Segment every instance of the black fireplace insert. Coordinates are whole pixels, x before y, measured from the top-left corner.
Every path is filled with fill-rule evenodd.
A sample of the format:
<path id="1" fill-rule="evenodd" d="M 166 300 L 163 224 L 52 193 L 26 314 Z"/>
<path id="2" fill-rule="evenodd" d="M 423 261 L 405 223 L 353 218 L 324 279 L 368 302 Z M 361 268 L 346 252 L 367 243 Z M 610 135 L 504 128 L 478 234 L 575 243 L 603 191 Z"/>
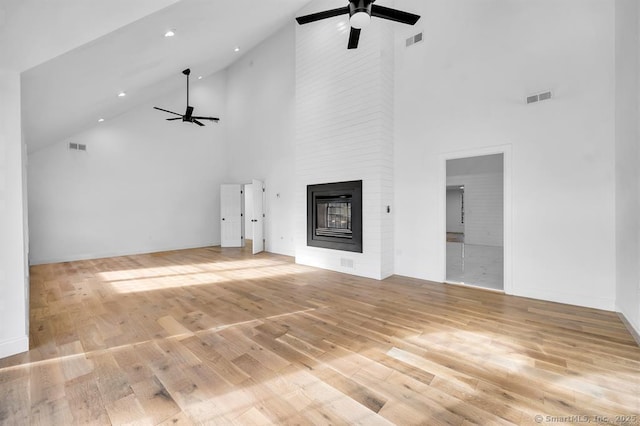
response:
<path id="1" fill-rule="evenodd" d="M 310 246 L 362 253 L 362 180 L 354 181 L 311 185 L 307 185 L 307 245 Z"/>

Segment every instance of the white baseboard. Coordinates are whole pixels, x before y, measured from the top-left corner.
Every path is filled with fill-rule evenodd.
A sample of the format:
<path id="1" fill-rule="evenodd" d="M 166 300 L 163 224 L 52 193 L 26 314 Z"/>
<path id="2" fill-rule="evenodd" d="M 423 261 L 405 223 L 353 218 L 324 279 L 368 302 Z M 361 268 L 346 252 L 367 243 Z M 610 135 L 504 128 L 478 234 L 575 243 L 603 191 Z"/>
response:
<path id="1" fill-rule="evenodd" d="M 59 257 L 35 258 L 30 259 L 30 266 L 57 263 L 68 262 L 82 260 L 93 260 L 97 259 L 146 254 L 169 251 L 191 249 L 215 246 L 219 246 L 221 242 L 206 242 L 204 243 L 197 243 L 179 246 L 155 247 L 137 248 L 135 249 L 109 252 L 102 252 L 66 255 Z"/>
<path id="2" fill-rule="evenodd" d="M 529 289 L 524 290 L 516 288 L 510 295 L 565 304 L 616 312 L 614 299 L 612 299 L 594 296 L 590 296 L 574 294 L 568 294 L 557 292 L 541 291 Z"/>
<path id="3" fill-rule="evenodd" d="M 627 319 L 623 313 L 619 312 L 618 311 L 618 315 L 623 323 L 626 327 L 638 345 L 639 347 L 640 345 L 640 331 L 635 328 L 631 322 Z"/>
<path id="4" fill-rule="evenodd" d="M 28 336 L 22 336 L 22 337 L 1 341 L 0 342 L 0 359 L 8 357 L 17 354 L 25 352 L 29 350 L 29 343 Z"/>

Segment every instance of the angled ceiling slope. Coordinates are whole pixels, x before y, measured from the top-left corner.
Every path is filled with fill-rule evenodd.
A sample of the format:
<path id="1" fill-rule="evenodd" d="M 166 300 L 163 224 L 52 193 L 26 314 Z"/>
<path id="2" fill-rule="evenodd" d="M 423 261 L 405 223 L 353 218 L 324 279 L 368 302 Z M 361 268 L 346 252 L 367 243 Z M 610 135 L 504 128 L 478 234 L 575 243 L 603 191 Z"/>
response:
<path id="1" fill-rule="evenodd" d="M 180 0 L 66 0 L 62 1 L 40 0 L 0 0 L 0 67 L 19 72 L 26 70 L 100 37 L 174 3 Z"/>
<path id="2" fill-rule="evenodd" d="M 221 0 L 183 0 L 82 46 L 26 71 L 22 75 L 22 97 L 23 125 L 29 153 L 96 125 L 98 117 L 113 118 L 140 104 L 148 102 L 164 94 L 181 89 L 184 82 L 175 76 L 184 68 L 191 68 L 194 75 L 209 75 L 227 67 L 244 51 L 249 50 L 285 24 L 293 25 L 295 13 L 309 0 L 262 0 L 254 2 L 248 8 L 246 2 Z M 175 29 L 175 37 L 165 38 L 164 33 L 169 29 Z M 128 95 L 122 99 L 117 96 L 122 90 Z M 236 46 L 241 47 L 241 52 L 233 51 Z"/>

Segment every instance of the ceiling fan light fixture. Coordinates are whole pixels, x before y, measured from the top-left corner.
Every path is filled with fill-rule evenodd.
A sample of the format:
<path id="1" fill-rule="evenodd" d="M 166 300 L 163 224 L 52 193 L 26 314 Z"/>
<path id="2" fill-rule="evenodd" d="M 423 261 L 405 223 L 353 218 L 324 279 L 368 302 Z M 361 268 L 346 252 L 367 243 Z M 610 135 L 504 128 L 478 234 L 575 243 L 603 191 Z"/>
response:
<path id="1" fill-rule="evenodd" d="M 339 16 L 345 14 L 349 14 L 350 25 L 349 40 L 347 46 L 348 49 L 357 49 L 362 29 L 369 25 L 372 17 L 384 19 L 410 25 L 414 25 L 421 17 L 415 14 L 395 9 L 374 4 L 375 0 L 348 0 L 348 6 L 322 11 L 294 18 L 301 25 Z M 338 31 L 342 31 L 341 23 L 337 23 Z"/>
<path id="2" fill-rule="evenodd" d="M 360 29 L 364 28 L 369 25 L 371 20 L 371 16 L 365 11 L 358 11 L 350 16 L 350 24 L 352 28 Z"/>

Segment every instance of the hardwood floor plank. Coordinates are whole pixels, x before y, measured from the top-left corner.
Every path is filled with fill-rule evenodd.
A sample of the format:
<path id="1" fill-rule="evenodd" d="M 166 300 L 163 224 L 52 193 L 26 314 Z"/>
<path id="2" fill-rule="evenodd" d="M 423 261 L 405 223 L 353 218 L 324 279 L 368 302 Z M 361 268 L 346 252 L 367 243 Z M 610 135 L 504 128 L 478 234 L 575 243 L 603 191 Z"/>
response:
<path id="1" fill-rule="evenodd" d="M 156 376 L 152 376 L 151 378 L 133 383 L 131 386 L 135 396 L 145 414 L 145 416 L 153 425 L 158 424 L 171 417 L 178 415 L 181 411 L 180 407 L 177 405 L 167 390 L 157 378 Z"/>
<path id="2" fill-rule="evenodd" d="M 109 418 L 95 378 L 87 375 L 65 383 L 65 388 L 66 398 L 69 402 L 70 409 L 73 415 L 73 423 L 78 424 L 109 424 Z"/>
<path id="3" fill-rule="evenodd" d="M 130 394 L 117 400 L 105 403 L 105 405 L 111 424 L 130 424 L 134 423 L 143 424 L 152 424 L 151 419 L 147 417 L 145 412 L 140 403 L 134 394 Z"/>

